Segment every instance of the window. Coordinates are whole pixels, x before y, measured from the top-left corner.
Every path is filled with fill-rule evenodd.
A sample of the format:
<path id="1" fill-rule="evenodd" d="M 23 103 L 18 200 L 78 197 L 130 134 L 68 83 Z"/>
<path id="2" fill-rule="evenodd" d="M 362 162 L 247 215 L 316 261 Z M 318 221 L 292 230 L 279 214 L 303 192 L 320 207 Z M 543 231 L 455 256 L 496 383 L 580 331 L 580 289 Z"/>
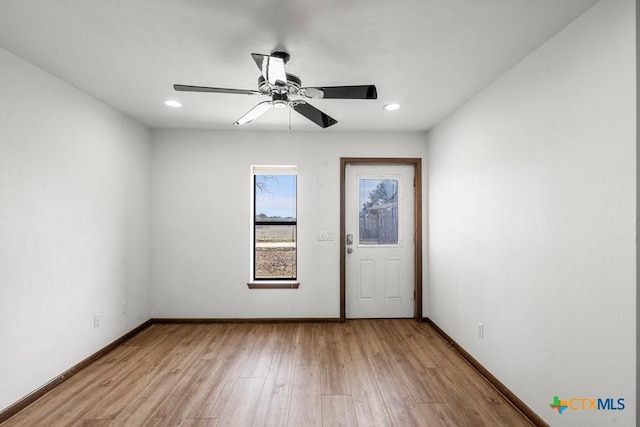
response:
<path id="1" fill-rule="evenodd" d="M 368 178 L 359 178 L 359 204 L 362 208 L 359 214 L 359 245 L 388 245 L 397 246 L 399 242 L 399 222 L 398 218 L 399 206 L 398 192 L 400 179 Z"/>
<path id="2" fill-rule="evenodd" d="M 297 274 L 297 175 L 295 166 L 254 166 L 252 170 L 253 180 L 253 267 L 252 280 L 256 282 L 265 281 L 296 281 Z"/>

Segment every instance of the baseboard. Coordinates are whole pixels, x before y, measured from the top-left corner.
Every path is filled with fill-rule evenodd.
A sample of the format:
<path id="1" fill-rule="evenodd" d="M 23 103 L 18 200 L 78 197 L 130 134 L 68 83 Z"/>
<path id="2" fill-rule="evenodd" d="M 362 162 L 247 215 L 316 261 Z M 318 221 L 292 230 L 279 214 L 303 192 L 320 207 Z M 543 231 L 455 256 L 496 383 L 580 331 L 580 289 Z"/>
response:
<path id="1" fill-rule="evenodd" d="M 480 374 L 486 378 L 489 383 L 509 401 L 512 405 L 537 426 L 544 427 L 549 427 L 549 424 L 547 423 L 527 405 L 510 390 L 500 381 L 469 353 L 429 318 L 426 317 L 421 320 L 433 327 L 447 342 L 451 344 L 458 353 L 477 370 Z"/>
<path id="2" fill-rule="evenodd" d="M 0 424 L 7 420 L 58 386 L 89 365 L 105 355 L 118 346 L 147 328 L 151 325 L 151 321 L 148 320 L 106 346 L 75 365 L 36 390 L 0 412 Z"/>
<path id="3" fill-rule="evenodd" d="M 153 324 L 202 324 L 225 323 L 339 323 L 341 318 L 153 318 L 149 321 Z"/>
<path id="4" fill-rule="evenodd" d="M 0 423 L 4 422 L 61 384 L 68 379 L 118 346 L 139 333 L 153 324 L 178 324 L 199 323 L 203 324 L 208 323 L 340 323 L 340 318 L 152 318 L 145 322 L 96 352 L 53 379 L 44 385 L 0 412 Z"/>
<path id="5" fill-rule="evenodd" d="M 132 337 L 136 335 L 153 324 L 222 323 L 339 323 L 341 318 L 152 318 L 127 333 L 83 360 L 30 394 L 0 412 L 0 423 L 4 422 L 89 365 Z M 429 318 L 425 317 L 420 320 L 429 324 L 448 342 L 482 375 L 518 410 L 537 426 L 549 427 L 549 425 L 483 366 L 470 354 Z"/>

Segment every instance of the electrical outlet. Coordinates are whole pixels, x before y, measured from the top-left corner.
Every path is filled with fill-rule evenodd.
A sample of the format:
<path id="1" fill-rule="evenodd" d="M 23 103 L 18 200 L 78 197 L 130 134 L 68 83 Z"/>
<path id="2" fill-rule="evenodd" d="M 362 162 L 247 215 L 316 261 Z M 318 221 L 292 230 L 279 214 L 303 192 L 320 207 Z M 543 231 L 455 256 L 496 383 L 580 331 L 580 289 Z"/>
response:
<path id="1" fill-rule="evenodd" d="M 478 322 L 478 337 L 482 339 L 484 338 L 484 324 L 480 322 Z"/>
<path id="2" fill-rule="evenodd" d="M 123 315 L 127 313 L 127 303 L 126 301 L 122 301 L 121 304 L 121 314 Z"/>
<path id="3" fill-rule="evenodd" d="M 99 314 L 95 314 L 94 317 L 94 328 L 96 328 L 100 327 L 101 321 L 101 315 Z"/>

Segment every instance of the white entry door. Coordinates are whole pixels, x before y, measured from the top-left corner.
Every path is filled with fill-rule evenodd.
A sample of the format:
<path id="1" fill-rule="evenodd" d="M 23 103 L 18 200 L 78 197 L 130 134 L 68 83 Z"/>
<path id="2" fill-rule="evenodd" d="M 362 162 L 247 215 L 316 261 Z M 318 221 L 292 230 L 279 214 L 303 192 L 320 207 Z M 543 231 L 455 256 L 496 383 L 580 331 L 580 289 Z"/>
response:
<path id="1" fill-rule="evenodd" d="M 347 318 L 410 318 L 414 316 L 414 262 L 415 250 L 414 235 L 414 167 L 410 165 L 369 165 L 347 164 L 345 174 L 345 229 L 346 235 L 345 286 L 345 313 Z"/>

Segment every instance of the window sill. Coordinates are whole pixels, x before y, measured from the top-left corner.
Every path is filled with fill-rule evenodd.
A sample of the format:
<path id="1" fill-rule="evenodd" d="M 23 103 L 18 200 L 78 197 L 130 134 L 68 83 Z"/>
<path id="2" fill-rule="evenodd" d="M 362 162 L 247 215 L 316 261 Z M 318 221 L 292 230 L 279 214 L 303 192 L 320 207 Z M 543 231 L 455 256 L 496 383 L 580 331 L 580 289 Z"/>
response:
<path id="1" fill-rule="evenodd" d="M 267 281 L 263 282 L 250 282 L 246 285 L 251 289 L 299 289 L 300 283 L 296 281 L 295 282 L 277 281 Z"/>

